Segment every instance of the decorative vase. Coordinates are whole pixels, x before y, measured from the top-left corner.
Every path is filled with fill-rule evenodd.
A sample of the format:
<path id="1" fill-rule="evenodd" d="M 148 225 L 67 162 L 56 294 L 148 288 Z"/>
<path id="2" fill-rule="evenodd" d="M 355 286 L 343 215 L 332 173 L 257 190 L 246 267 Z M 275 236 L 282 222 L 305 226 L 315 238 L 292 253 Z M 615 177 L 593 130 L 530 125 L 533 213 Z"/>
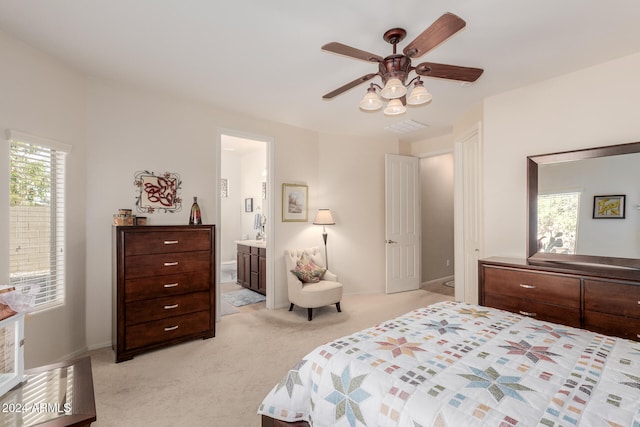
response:
<path id="1" fill-rule="evenodd" d="M 197 202 L 197 198 L 195 195 L 193 198 L 193 203 L 191 207 L 190 215 L 189 220 L 189 225 L 198 225 L 202 224 L 201 213 L 200 207 L 199 206 Z"/>

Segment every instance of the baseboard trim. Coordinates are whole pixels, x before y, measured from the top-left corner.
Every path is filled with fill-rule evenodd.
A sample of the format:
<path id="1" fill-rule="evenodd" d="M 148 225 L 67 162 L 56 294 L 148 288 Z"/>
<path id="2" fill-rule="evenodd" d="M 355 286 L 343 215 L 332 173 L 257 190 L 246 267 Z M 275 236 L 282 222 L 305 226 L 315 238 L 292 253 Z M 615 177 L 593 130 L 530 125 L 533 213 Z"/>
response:
<path id="1" fill-rule="evenodd" d="M 91 351 L 101 349 L 107 347 L 112 347 L 112 343 L 111 341 L 107 341 L 109 342 L 98 343 L 87 347 L 87 351 Z"/>

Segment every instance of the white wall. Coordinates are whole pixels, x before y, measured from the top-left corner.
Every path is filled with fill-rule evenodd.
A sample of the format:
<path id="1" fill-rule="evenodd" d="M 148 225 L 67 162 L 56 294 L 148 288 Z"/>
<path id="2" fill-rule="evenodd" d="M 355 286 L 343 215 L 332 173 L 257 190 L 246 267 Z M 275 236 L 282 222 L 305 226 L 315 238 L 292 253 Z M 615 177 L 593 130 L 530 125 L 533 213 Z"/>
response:
<path id="1" fill-rule="evenodd" d="M 426 157 L 420 159 L 420 179 L 422 231 L 421 258 L 422 267 L 421 282 L 427 282 L 438 279 L 446 278 L 454 275 L 454 192 L 453 153 L 449 153 Z"/>
<path id="2" fill-rule="evenodd" d="M 218 223 L 215 216 L 218 190 L 216 186 L 216 161 L 219 133 L 224 129 L 234 129 L 245 133 L 270 136 L 276 141 L 278 155 L 274 173 L 275 182 L 279 183 L 293 176 L 298 180 L 316 183 L 316 168 L 296 161 L 297 156 L 306 156 L 308 151 L 315 152 L 317 148 L 317 135 L 313 132 L 220 111 L 202 104 L 170 96 L 153 93 L 107 81 L 92 79 L 89 84 L 87 103 L 88 162 L 87 239 L 87 343 L 90 349 L 111 344 L 111 215 L 117 208 L 134 207 L 133 176 L 136 170 L 166 171 L 179 173 L 182 178 L 182 197 L 186 202 L 182 212 L 170 214 L 156 213 L 147 215 L 151 224 L 187 224 L 192 195 L 197 195 L 204 223 Z M 299 236 L 289 233 L 289 228 L 276 223 L 274 249 L 277 258 L 282 252 L 279 238 L 297 240 Z M 286 291 L 283 278 L 284 272 L 275 269 L 276 300 L 281 306 L 286 304 Z"/>
<path id="3" fill-rule="evenodd" d="M 85 152 L 84 77 L 68 69 L 64 64 L 25 45 L 0 32 L 0 48 L 3 64 L 0 70 L 0 127 L 3 136 L 8 128 L 59 141 L 74 146 L 67 158 L 66 223 L 67 240 L 66 255 L 66 305 L 27 316 L 25 323 L 25 366 L 29 368 L 72 354 L 84 348 L 85 340 L 85 212 L 86 194 L 85 177 L 86 171 Z M 8 145 L 5 141 L 0 146 L 0 200 L 5 201 L 0 210 L 0 233 L 4 244 L 0 245 L 0 284 L 8 284 L 8 202 L 9 178 Z"/>
<path id="4" fill-rule="evenodd" d="M 413 142 L 410 147 L 410 154 L 420 158 L 422 222 L 422 262 L 421 283 L 454 275 L 454 222 L 453 199 L 454 195 L 453 170 L 454 133 L 451 133 L 420 141 Z M 434 200 L 441 200 L 445 203 L 434 206 Z"/>
<path id="5" fill-rule="evenodd" d="M 241 229 L 241 235 L 237 236 L 237 239 L 244 238 L 245 234 L 250 239 L 255 239 L 258 231 L 254 227 L 255 216 L 258 212 L 266 216 L 266 201 L 262 199 L 261 190 L 261 184 L 264 179 L 263 172 L 266 167 L 266 143 L 262 143 L 262 148 L 248 153 L 242 157 L 241 162 L 242 198 L 239 212 L 242 224 Z M 245 212 L 245 198 L 253 198 L 253 212 Z"/>
<path id="6" fill-rule="evenodd" d="M 415 142 L 411 144 L 410 154 L 418 157 L 431 156 L 439 154 L 453 152 L 454 144 L 453 134 L 447 134 L 425 140 Z"/>
<path id="7" fill-rule="evenodd" d="M 640 141 L 640 128 L 638 124 L 638 100 L 640 96 L 640 54 L 635 54 L 553 79 L 488 98 L 484 105 L 483 134 L 484 234 L 485 238 L 482 253 L 486 256 L 526 256 L 526 231 L 527 227 L 526 198 L 526 156 L 629 142 Z"/>
<path id="8" fill-rule="evenodd" d="M 384 152 L 398 153 L 399 145 L 394 135 L 386 135 L 373 140 L 345 136 L 319 135 L 315 132 L 219 110 L 201 103 L 97 78 L 83 76 L 58 61 L 0 33 L 0 50 L 8 66 L 0 67 L 0 125 L 71 144 L 74 148 L 69 160 L 68 248 L 67 304 L 63 307 L 28 317 L 26 333 L 26 367 L 50 363 L 91 348 L 111 345 L 112 306 L 111 302 L 112 214 L 120 208 L 135 208 L 134 174 L 141 170 L 177 173 L 181 176 L 183 207 L 180 212 L 146 214 L 149 224 L 187 224 L 193 195 L 198 197 L 204 223 L 217 223 L 217 161 L 220 134 L 229 129 L 243 134 L 260 135 L 273 141 L 273 162 L 270 166 L 275 214 L 268 225 L 273 228 L 274 240 L 269 242 L 273 263 L 274 300 L 276 308 L 288 306 L 283 255 L 284 249 L 322 245 L 320 228 L 310 224 L 319 206 L 335 209 L 338 225 L 331 228 L 329 242 L 336 270 L 345 281 L 345 293 L 381 292 L 384 288 Z M 282 186 L 284 182 L 307 184 L 309 188 L 309 221 L 305 223 L 281 222 Z M 8 244 L 0 247 L 0 273 L 8 277 Z M 2 149 L 0 179 L 8 183 L 7 148 L 5 144 Z M 0 221 L 5 237 L 8 232 L 8 210 L 0 210 Z M 0 186 L 0 197 L 7 197 L 8 185 Z"/>
<path id="9" fill-rule="evenodd" d="M 384 182 L 385 178 L 384 161 L 385 153 L 398 153 L 399 144 L 393 136 L 381 135 L 378 139 L 349 137 L 322 133 L 319 138 L 318 163 L 319 184 L 313 189 L 315 202 L 310 207 L 310 223 L 319 208 L 331 208 L 336 224 L 332 226 L 326 226 L 328 237 L 327 246 L 330 270 L 338 275 L 343 284 L 345 293 L 366 293 L 385 292 L 385 205 Z M 322 233 L 322 226 L 311 226 L 310 231 L 313 245 L 323 248 Z"/>
<path id="10" fill-rule="evenodd" d="M 221 199 L 221 216 L 218 222 L 221 226 L 218 232 L 218 236 L 220 243 L 220 249 L 219 258 L 221 262 L 236 260 L 236 250 L 234 242 L 242 237 L 240 215 L 242 205 L 241 182 L 241 159 L 239 155 L 234 152 L 229 152 L 223 151 L 221 161 L 221 177 L 228 179 L 228 197 Z"/>
<path id="11" fill-rule="evenodd" d="M 141 169 L 176 172 L 181 174 L 183 199 L 197 194 L 205 223 L 217 222 L 214 216 L 217 191 L 215 184 L 216 135 L 223 129 L 234 129 L 245 133 L 273 137 L 275 144 L 275 163 L 270 178 L 274 180 L 275 218 L 269 224 L 274 227 L 274 241 L 270 243 L 274 265 L 275 307 L 288 307 L 283 253 L 284 249 L 322 244 L 319 228 L 310 224 L 316 209 L 327 201 L 334 205 L 344 202 L 344 209 L 338 209 L 338 218 L 345 218 L 342 233 L 344 242 L 333 236 L 344 256 L 336 254 L 345 263 L 336 265 L 336 271 L 350 283 L 345 292 L 380 292 L 384 283 L 384 209 L 384 153 L 397 151 L 398 145 L 393 137 L 373 141 L 344 136 L 330 138 L 308 131 L 215 110 L 203 105 L 95 79 L 90 81 L 87 104 L 88 128 L 88 186 L 90 190 L 87 202 L 87 343 L 90 348 L 111 345 L 111 307 L 109 303 L 111 288 L 111 214 L 118 208 L 133 207 L 134 191 L 132 180 L 134 172 Z M 284 182 L 307 184 L 309 188 L 309 221 L 305 223 L 281 222 L 281 186 Z M 185 224 L 189 218 L 186 206 L 181 213 L 148 215 L 150 224 Z M 380 267 L 371 270 L 371 258 L 361 257 L 362 247 L 371 248 L 375 244 L 379 248 L 370 253 Z M 371 165 L 369 169 L 354 175 L 354 165 Z M 328 173 L 322 175 L 322 186 L 319 179 L 320 169 Z"/>

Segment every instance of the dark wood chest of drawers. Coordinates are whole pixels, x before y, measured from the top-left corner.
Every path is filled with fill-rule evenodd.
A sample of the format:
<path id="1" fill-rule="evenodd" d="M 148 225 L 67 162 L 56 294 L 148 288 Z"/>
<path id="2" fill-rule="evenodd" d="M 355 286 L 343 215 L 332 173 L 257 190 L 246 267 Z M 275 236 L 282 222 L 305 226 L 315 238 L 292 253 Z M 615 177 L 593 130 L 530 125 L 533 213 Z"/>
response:
<path id="1" fill-rule="evenodd" d="M 209 338 L 215 336 L 215 225 L 200 225 L 196 226 L 114 226 L 113 319 L 113 344 L 116 354 L 116 362 L 127 360 L 142 352 L 196 338 Z"/>
<path id="2" fill-rule="evenodd" d="M 543 320 L 586 329 L 601 333 L 640 341 L 640 273 L 636 280 L 627 272 L 623 278 L 612 271 L 554 267 L 532 265 L 520 260 L 500 258 L 492 258 L 479 261 L 480 304 L 510 311 Z"/>

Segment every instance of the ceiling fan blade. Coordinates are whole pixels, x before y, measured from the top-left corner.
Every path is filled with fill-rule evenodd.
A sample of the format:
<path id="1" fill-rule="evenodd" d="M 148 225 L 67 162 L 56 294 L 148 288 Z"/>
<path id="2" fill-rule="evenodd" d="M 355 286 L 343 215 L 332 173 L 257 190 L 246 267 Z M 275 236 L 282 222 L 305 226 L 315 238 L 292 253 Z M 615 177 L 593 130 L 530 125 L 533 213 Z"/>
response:
<path id="1" fill-rule="evenodd" d="M 376 72 L 371 74 L 367 74 L 344 85 L 339 88 L 332 91 L 324 95 L 322 99 L 330 99 L 358 85 L 369 80 L 378 75 Z"/>
<path id="2" fill-rule="evenodd" d="M 380 62 L 383 58 L 378 55 L 371 53 L 358 49 L 336 42 L 331 42 L 323 45 L 321 49 L 326 51 L 331 52 L 345 56 L 370 62 Z"/>
<path id="3" fill-rule="evenodd" d="M 475 82 L 482 74 L 484 70 L 479 68 L 466 67 L 425 62 L 415 66 L 415 72 L 419 75 L 427 77 L 439 78 L 462 81 L 469 82 Z"/>
<path id="4" fill-rule="evenodd" d="M 408 45 L 403 49 L 403 53 L 410 58 L 415 58 L 420 57 L 440 44 L 459 31 L 466 26 L 466 22 L 458 16 L 451 13 L 446 13 L 439 18 L 429 27 Z"/>

